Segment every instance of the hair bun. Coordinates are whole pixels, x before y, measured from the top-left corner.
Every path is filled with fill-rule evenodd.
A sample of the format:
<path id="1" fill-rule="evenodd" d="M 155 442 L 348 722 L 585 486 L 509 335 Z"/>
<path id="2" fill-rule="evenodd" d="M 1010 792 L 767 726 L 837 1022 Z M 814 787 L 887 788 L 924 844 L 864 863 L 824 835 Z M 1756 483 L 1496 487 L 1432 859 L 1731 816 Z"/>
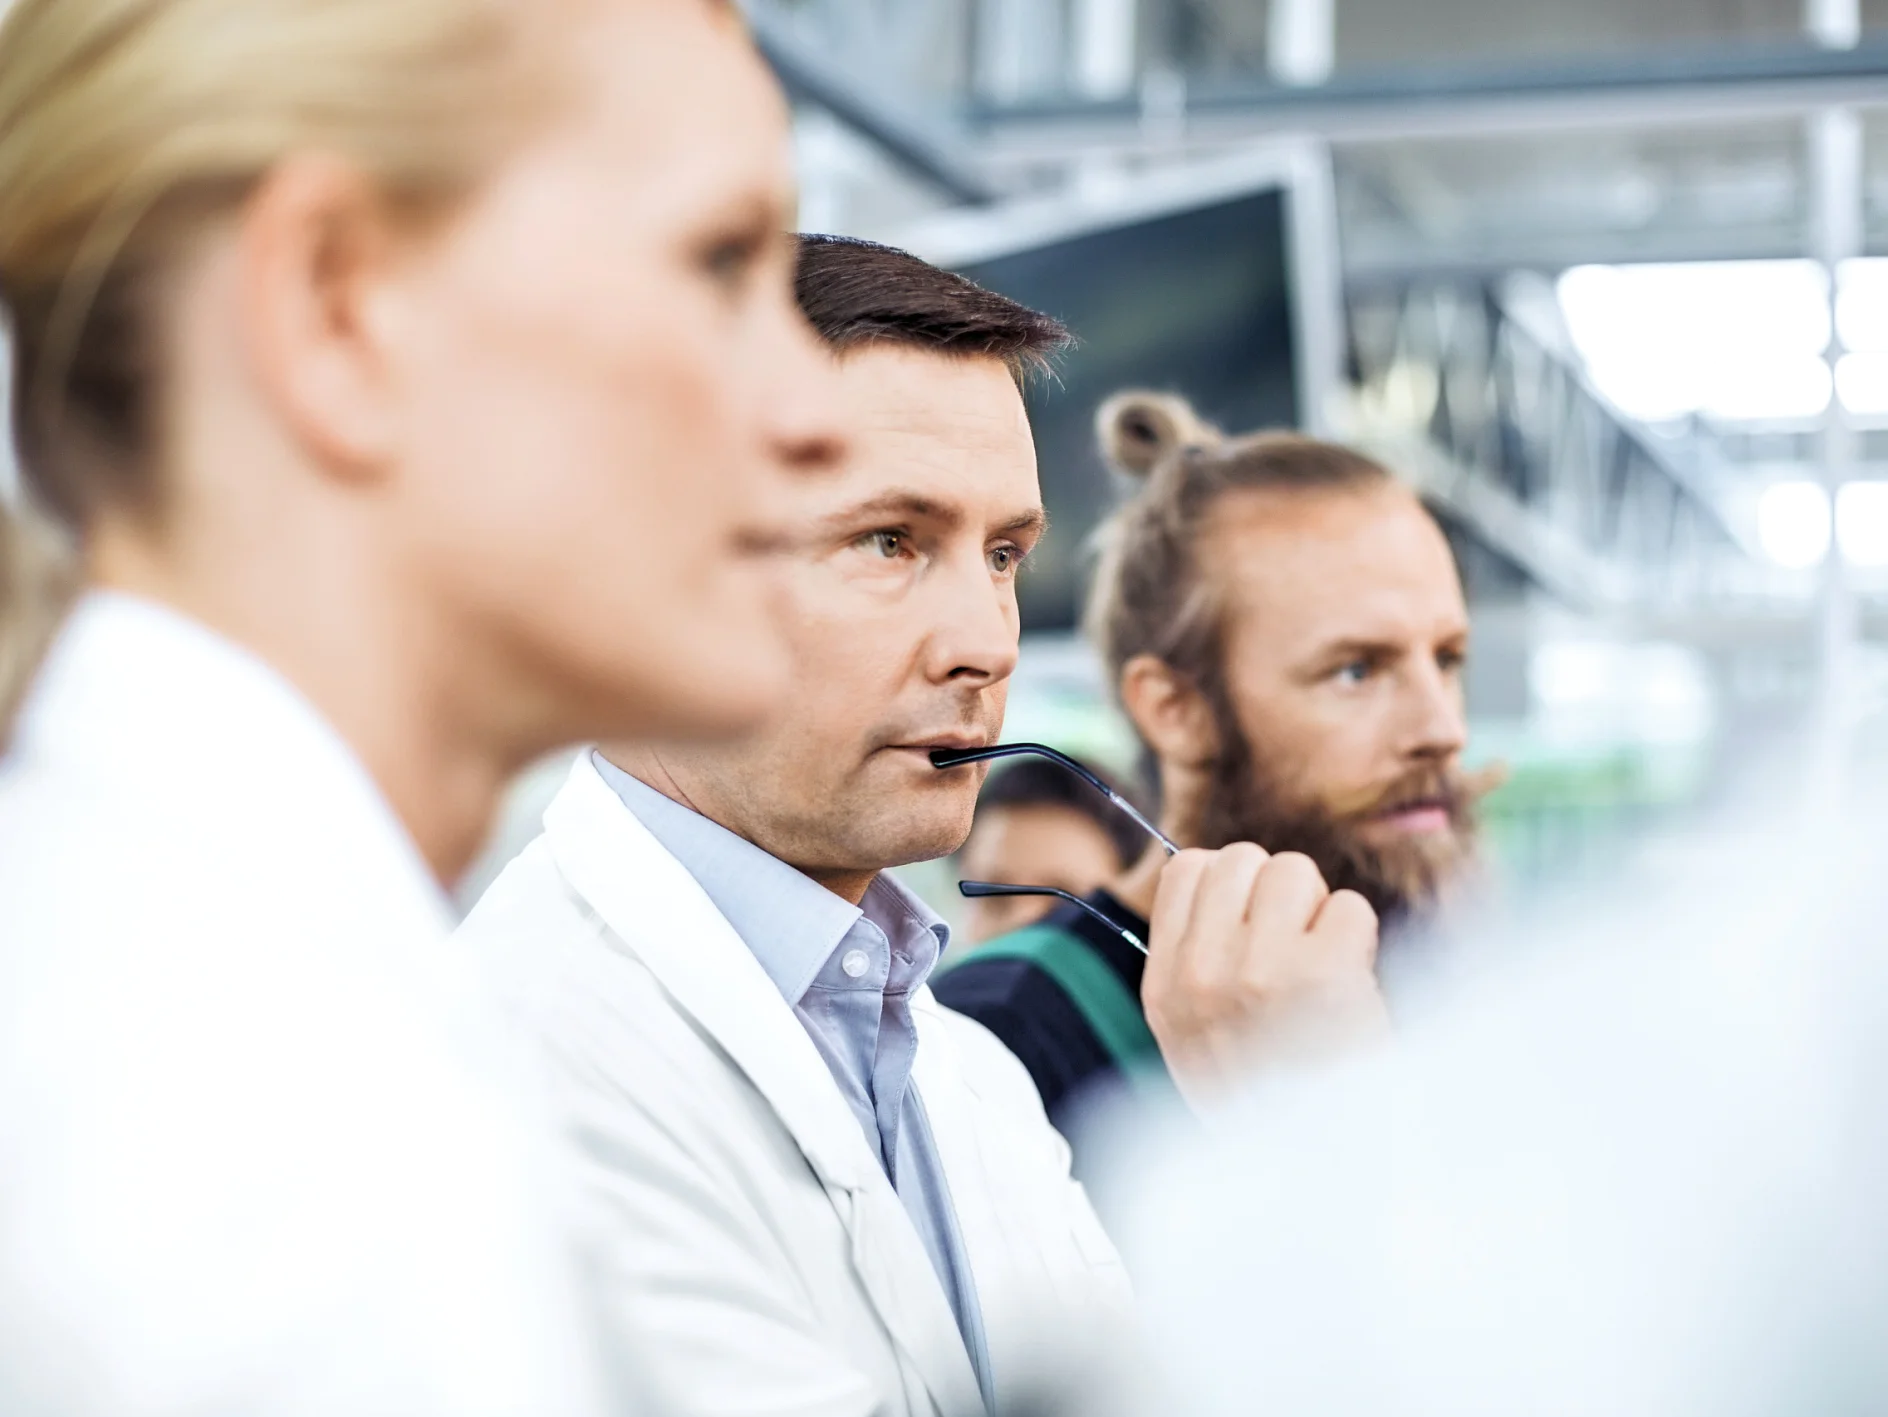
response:
<path id="1" fill-rule="evenodd" d="M 1223 438 L 1219 430 L 1199 417 L 1184 397 L 1141 390 L 1128 390 L 1114 395 L 1101 405 L 1096 418 L 1097 437 L 1106 460 L 1120 473 L 1137 480 L 1145 480 L 1166 458 L 1189 446 L 1211 446 Z"/>

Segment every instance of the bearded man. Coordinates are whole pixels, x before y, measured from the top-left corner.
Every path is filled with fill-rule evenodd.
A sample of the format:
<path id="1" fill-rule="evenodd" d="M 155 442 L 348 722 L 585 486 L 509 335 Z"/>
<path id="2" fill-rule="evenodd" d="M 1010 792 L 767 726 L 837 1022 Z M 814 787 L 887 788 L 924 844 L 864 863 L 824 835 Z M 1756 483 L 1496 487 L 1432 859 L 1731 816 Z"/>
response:
<path id="1" fill-rule="evenodd" d="M 1466 736 L 1462 679 L 1470 631 L 1457 568 L 1444 535 L 1415 495 L 1377 463 L 1345 447 L 1282 432 L 1227 438 L 1173 396 L 1126 392 L 1102 407 L 1098 432 L 1112 464 L 1138 486 L 1107 526 L 1087 626 L 1158 776 L 1162 829 L 1183 847 L 1215 848 L 1242 841 L 1310 857 L 1331 887 L 1356 890 L 1377 909 L 1391 953 L 1397 936 L 1436 907 L 1472 857 L 1474 804 L 1483 787 L 1459 765 Z M 980 949 L 936 981 L 939 1000 L 989 1027 L 1029 1068 L 1052 1118 L 1066 1133 L 1070 1109 L 1097 1086 L 1161 1066 L 1139 999 L 1145 958 L 1121 933 L 1072 904 Z M 1087 904 L 1144 941 L 1164 850 L 1156 844 L 1138 864 L 1087 898 Z"/>

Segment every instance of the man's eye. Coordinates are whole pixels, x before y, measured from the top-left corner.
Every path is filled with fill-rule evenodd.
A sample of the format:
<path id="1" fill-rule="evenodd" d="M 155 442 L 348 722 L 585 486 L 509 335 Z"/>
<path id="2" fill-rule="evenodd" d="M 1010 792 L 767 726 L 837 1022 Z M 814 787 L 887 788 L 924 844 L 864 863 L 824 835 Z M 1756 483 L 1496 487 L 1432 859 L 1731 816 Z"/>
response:
<path id="1" fill-rule="evenodd" d="M 860 548 L 874 551 L 884 559 L 896 559 L 908 549 L 908 538 L 905 533 L 891 530 L 879 530 L 867 534 L 854 543 Z"/>
<path id="2" fill-rule="evenodd" d="M 1455 650 L 1445 650 L 1438 653 L 1437 658 L 1438 667 L 1446 673 L 1451 673 L 1461 670 L 1465 665 L 1467 656 L 1463 651 Z"/>
<path id="3" fill-rule="evenodd" d="M 989 562 L 993 570 L 999 574 L 1009 574 L 1018 568 L 1023 560 L 1024 554 L 1020 548 L 1013 546 L 1000 546 L 992 549 L 989 555 Z"/>
<path id="4" fill-rule="evenodd" d="M 1337 682 L 1348 685 L 1356 685 L 1365 682 L 1374 670 L 1369 661 L 1360 659 L 1352 661 L 1342 666 L 1336 671 L 1334 676 Z"/>

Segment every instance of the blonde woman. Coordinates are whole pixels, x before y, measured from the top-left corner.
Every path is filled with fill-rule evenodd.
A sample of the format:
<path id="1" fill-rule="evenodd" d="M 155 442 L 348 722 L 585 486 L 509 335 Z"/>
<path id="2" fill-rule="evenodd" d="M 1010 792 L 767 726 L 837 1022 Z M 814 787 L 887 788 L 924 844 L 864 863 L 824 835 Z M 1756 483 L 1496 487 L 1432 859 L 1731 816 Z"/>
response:
<path id="1" fill-rule="evenodd" d="M 477 847 L 499 787 L 520 764 L 566 740 L 734 730 L 768 708 L 784 676 L 759 562 L 790 473 L 823 468 L 840 453 L 821 359 L 790 305 L 784 110 L 729 5 L 702 0 L 16 0 L 0 26 L 0 293 L 15 345 L 14 410 L 27 494 L 74 532 L 85 585 L 20 714 L 0 793 L 0 1412 L 15 1413 L 571 1414 L 609 1400 L 571 1261 L 534 1178 L 532 1127 L 513 1105 L 472 984 L 446 946 L 442 892 Z"/>

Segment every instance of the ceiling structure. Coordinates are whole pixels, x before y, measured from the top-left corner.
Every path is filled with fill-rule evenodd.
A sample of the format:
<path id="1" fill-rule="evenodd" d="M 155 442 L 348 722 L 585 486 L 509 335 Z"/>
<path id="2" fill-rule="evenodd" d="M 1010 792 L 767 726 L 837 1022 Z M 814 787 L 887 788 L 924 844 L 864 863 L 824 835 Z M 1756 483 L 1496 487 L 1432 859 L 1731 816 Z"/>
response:
<path id="1" fill-rule="evenodd" d="M 1419 476 L 1483 586 L 1532 588 L 1603 614 L 1725 654 L 1745 643 L 1807 656 L 1830 703 L 1850 684 L 1862 640 L 1888 630 L 1888 565 L 1852 566 L 1820 549 L 1838 541 L 1833 509 L 1852 503 L 1883 524 L 1840 543 L 1888 545 L 1888 498 L 1846 497 L 1845 485 L 1888 481 L 1888 344 L 1878 356 L 1881 412 L 1859 417 L 1833 396 L 1823 412 L 1791 418 L 1723 419 L 1705 408 L 1656 427 L 1635 423 L 1597 382 L 1553 295 L 1570 268 L 1726 261 L 1815 261 L 1832 296 L 1856 256 L 1888 257 L 1888 0 L 1110 0 L 750 0 L 758 31 L 802 105 L 804 224 L 896 240 L 929 213 L 1027 195 L 1114 192 L 1273 142 L 1318 153 L 1330 185 L 1328 245 L 1340 264 L 1349 399 L 1343 433 L 1384 448 Z M 1769 515 L 1788 512 L 1780 543 Z"/>
<path id="2" fill-rule="evenodd" d="M 1859 46 L 1834 51 L 1808 43 L 1800 0 L 1291 0 L 1297 9 L 1323 10 L 1331 41 L 1325 82 L 1281 85 L 1268 65 L 1279 0 L 767 0 L 755 7 L 764 31 L 809 57 L 844 91 L 953 154 L 964 182 L 932 195 L 955 201 L 978 190 L 1042 190 L 1079 160 L 1169 157 L 1287 132 L 1314 132 L 1332 144 L 1346 265 L 1354 270 L 1551 268 L 1575 262 L 1698 259 L 1802 254 L 1810 202 L 1805 115 L 1832 102 L 1861 104 L 1868 246 L 1888 252 L 1888 0 L 1862 0 Z M 1097 29 L 1113 29 L 1113 50 L 1092 40 Z"/>

